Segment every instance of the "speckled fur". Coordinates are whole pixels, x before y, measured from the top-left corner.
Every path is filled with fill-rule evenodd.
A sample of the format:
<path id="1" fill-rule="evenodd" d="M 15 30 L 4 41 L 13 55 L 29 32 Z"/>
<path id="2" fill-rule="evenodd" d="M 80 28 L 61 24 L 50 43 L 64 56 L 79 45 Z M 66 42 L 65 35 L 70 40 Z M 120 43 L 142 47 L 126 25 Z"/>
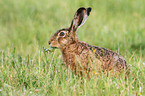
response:
<path id="1" fill-rule="evenodd" d="M 100 71 L 99 66 L 101 66 L 101 70 L 105 72 L 109 72 L 111 70 L 118 72 L 120 72 L 123 70 L 127 71 L 128 73 L 129 67 L 126 61 L 123 57 L 112 51 L 108 49 L 100 47 L 90 45 L 84 42 L 79 41 L 77 38 L 76 32 L 79 27 L 82 26 L 85 21 L 89 15 L 91 10 L 91 8 L 84 8 L 82 7 L 78 9 L 75 15 L 71 25 L 69 28 L 59 30 L 53 35 L 49 41 L 49 43 L 51 47 L 55 47 L 61 49 L 61 50 L 63 57 L 63 61 L 69 69 L 70 69 L 74 72 L 79 75 L 83 75 L 83 73 L 89 73 L 93 70 L 95 70 L 97 72 L 99 69 Z M 62 31 L 65 35 L 63 36 L 59 35 L 61 34 Z"/>

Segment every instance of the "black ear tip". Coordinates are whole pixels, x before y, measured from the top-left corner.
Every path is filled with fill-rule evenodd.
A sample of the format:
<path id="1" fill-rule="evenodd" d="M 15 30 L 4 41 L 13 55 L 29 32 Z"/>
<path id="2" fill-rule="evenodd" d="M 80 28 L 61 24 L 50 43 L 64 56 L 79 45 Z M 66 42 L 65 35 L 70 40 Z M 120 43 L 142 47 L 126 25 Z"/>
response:
<path id="1" fill-rule="evenodd" d="M 92 9 L 93 8 L 89 7 L 86 9 L 87 12 L 88 17 L 90 13 Z"/>
<path id="2" fill-rule="evenodd" d="M 81 13 L 83 9 L 84 10 L 86 9 L 84 7 L 80 7 L 77 11 L 77 15 Z"/>

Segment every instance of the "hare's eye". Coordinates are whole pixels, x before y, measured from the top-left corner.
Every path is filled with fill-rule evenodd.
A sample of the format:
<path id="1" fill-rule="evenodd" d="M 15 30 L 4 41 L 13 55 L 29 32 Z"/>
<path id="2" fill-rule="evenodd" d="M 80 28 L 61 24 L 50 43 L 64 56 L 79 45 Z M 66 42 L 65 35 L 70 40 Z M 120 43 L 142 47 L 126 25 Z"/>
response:
<path id="1" fill-rule="evenodd" d="M 64 37 L 65 33 L 64 32 L 60 32 L 59 36 Z"/>

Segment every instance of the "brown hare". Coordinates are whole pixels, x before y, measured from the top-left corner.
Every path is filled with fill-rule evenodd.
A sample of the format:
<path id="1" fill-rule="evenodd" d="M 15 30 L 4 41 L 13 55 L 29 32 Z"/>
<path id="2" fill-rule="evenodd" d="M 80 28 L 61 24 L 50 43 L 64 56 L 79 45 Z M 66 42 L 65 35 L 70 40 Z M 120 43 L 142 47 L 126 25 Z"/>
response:
<path id="1" fill-rule="evenodd" d="M 65 63 L 67 67 L 77 74 L 82 76 L 84 73 L 88 73 L 87 74 L 93 71 L 98 72 L 100 72 L 100 67 L 103 72 L 119 72 L 120 74 L 121 70 L 128 70 L 128 66 L 126 61 L 123 57 L 116 53 L 112 51 L 105 48 L 94 46 L 88 44 L 84 42 L 79 41 L 77 37 L 77 32 L 76 34 L 77 29 L 83 25 L 87 19 L 91 11 L 91 7 L 87 8 L 82 7 L 78 9 L 75 14 L 71 24 L 69 28 L 61 29 L 59 30 L 50 38 L 49 43 L 50 46 L 55 48 L 59 48 L 61 50 L 63 57 L 63 63 Z M 110 70 L 114 70 L 112 71 Z"/>

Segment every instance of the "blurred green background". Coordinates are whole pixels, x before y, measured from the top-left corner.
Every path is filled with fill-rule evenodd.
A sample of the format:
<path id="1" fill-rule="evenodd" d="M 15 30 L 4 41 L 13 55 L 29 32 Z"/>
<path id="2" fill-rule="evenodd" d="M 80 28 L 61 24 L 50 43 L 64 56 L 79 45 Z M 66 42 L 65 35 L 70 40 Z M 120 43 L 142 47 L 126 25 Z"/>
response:
<path id="1" fill-rule="evenodd" d="M 27 95 L 34 90 L 44 88 L 42 92 L 36 95 L 46 95 L 47 91 L 47 87 L 43 86 L 50 86 L 51 94 L 56 95 L 76 95 L 78 96 L 80 90 L 82 95 L 86 92 L 93 95 L 93 92 L 98 92 L 99 96 L 104 94 L 101 94 L 102 90 L 106 90 L 106 94 L 117 94 L 128 95 L 137 94 L 144 91 L 139 91 L 139 87 L 143 88 L 145 81 L 144 73 L 145 51 L 145 0 L 40 0 L 0 0 L 0 64 L 0 77 L 2 78 L 0 81 L 0 92 L 4 91 L 3 95 L 7 94 L 4 92 L 6 92 L 10 95 L 21 95 L 25 95 L 25 90 L 23 90 L 24 86 L 29 85 L 30 87 L 26 90 Z M 131 80 L 138 80 L 128 85 L 130 87 L 123 87 L 124 93 L 120 93 L 122 89 L 111 91 L 109 90 L 117 87 L 105 87 L 107 89 L 103 89 L 105 85 L 107 81 L 99 81 L 103 85 L 98 85 L 99 91 L 93 90 L 88 89 L 91 88 L 96 88 L 96 86 L 86 86 L 80 89 L 83 84 L 78 81 L 78 87 L 73 87 L 79 90 L 79 91 L 75 91 L 74 94 L 70 92 L 73 91 L 67 87 L 61 87 L 66 85 L 66 81 L 60 77 L 67 78 L 68 74 L 63 75 L 63 74 L 58 73 L 54 75 L 54 68 L 50 69 L 45 66 L 50 65 L 55 68 L 56 67 L 58 71 L 64 72 L 65 66 L 61 67 L 62 58 L 61 55 L 60 50 L 56 50 L 54 55 L 51 53 L 47 55 L 43 53 L 43 47 L 49 48 L 48 41 L 55 32 L 59 29 L 69 27 L 73 18 L 74 14 L 79 7 L 92 7 L 92 11 L 85 24 L 79 29 L 77 33 L 79 40 L 89 43 L 90 45 L 94 45 L 110 49 L 122 55 L 133 67 L 132 76 Z M 39 80 L 40 73 L 46 79 L 42 79 L 38 82 L 30 82 L 35 79 Z M 51 76 L 51 78 L 58 78 L 52 81 L 48 75 L 48 72 Z M 70 78 L 76 82 L 77 82 L 75 77 Z M 89 84 L 94 84 L 94 81 L 89 81 Z M 8 85 L 13 87 L 8 90 Z M 56 86 L 54 82 L 62 82 L 57 84 Z M 27 70 L 29 64 L 31 69 Z M 107 80 L 105 76 L 102 80 Z M 122 81 L 120 79 L 116 79 L 120 81 L 120 85 Z M 38 69 L 43 69 L 41 70 L 37 73 Z M 47 80 L 52 83 L 46 83 Z M 69 86 L 73 86 L 74 82 Z M 133 85 L 135 89 L 131 89 Z M 11 77 L 16 77 L 12 80 Z M 109 83 L 105 86 L 110 86 Z M 56 91 L 59 89 L 60 93 Z M 125 88 L 130 88 L 128 89 L 124 89 Z M 16 72 L 20 72 L 19 74 Z M 62 91 L 65 89 L 66 91 Z"/>

